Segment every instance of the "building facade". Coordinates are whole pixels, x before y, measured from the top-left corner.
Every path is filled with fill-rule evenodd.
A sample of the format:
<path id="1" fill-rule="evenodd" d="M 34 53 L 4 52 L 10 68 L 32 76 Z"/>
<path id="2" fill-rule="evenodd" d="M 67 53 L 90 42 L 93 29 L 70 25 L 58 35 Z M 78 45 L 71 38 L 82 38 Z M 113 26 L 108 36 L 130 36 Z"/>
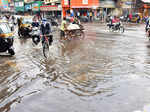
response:
<path id="1" fill-rule="evenodd" d="M 7 8 L 9 8 L 8 5 L 8 0 L 0 0 L 0 10 L 3 12 L 10 10 Z"/>
<path id="2" fill-rule="evenodd" d="M 44 3 L 40 6 L 40 10 L 44 17 L 50 16 L 48 17 L 53 16 L 59 18 L 61 17 L 62 6 L 61 5 L 61 0 L 44 0 Z"/>
<path id="3" fill-rule="evenodd" d="M 73 13 L 75 13 L 79 12 L 81 16 L 82 15 L 86 15 L 88 11 L 95 11 L 99 6 L 99 0 L 62 0 L 62 12 L 63 16 L 65 16 L 69 13 L 75 12 Z"/>

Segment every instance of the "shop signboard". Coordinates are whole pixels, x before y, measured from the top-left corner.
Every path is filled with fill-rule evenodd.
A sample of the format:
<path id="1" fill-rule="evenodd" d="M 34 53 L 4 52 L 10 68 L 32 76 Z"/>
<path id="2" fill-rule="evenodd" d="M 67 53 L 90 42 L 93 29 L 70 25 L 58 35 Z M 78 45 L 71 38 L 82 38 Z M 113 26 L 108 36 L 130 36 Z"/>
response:
<path id="1" fill-rule="evenodd" d="M 145 3 L 150 3 L 150 0 L 140 0 Z"/>
<path id="2" fill-rule="evenodd" d="M 57 6 L 45 5 L 44 6 L 40 6 L 40 10 L 43 11 L 61 11 L 61 8 Z"/>
<path id="3" fill-rule="evenodd" d="M 38 11 L 39 10 L 39 6 L 38 3 L 33 3 L 32 6 L 32 10 L 34 11 Z"/>
<path id="4" fill-rule="evenodd" d="M 31 4 L 26 4 L 25 7 L 26 12 L 27 11 L 32 9 Z"/>
<path id="5" fill-rule="evenodd" d="M 133 4 L 132 0 L 121 0 L 122 4 L 121 5 L 122 8 L 128 8 L 126 9 L 131 8 L 132 8 L 132 4 Z"/>
<path id="6" fill-rule="evenodd" d="M 69 1 L 68 0 L 64 0 L 64 5 L 69 5 Z"/>
<path id="7" fill-rule="evenodd" d="M 100 2 L 100 7 L 105 8 L 115 8 L 115 4 L 114 0 L 100 0 L 99 4 Z"/>
<path id="8" fill-rule="evenodd" d="M 87 3 L 88 5 L 88 0 L 82 0 L 82 4 L 86 5 Z"/>
<path id="9" fill-rule="evenodd" d="M 49 3 L 58 2 L 60 2 L 60 0 L 50 0 Z"/>
<path id="10" fill-rule="evenodd" d="M 1 0 L 1 3 L 4 10 L 7 10 L 8 8 L 8 1 L 6 0 Z"/>
<path id="11" fill-rule="evenodd" d="M 18 11 L 24 11 L 24 2 L 22 1 L 17 1 L 13 4 L 15 5 L 15 10 Z"/>
<path id="12" fill-rule="evenodd" d="M 42 4 L 42 2 L 40 1 L 34 1 L 32 4 L 32 10 L 35 11 L 40 11 L 40 7 Z"/>

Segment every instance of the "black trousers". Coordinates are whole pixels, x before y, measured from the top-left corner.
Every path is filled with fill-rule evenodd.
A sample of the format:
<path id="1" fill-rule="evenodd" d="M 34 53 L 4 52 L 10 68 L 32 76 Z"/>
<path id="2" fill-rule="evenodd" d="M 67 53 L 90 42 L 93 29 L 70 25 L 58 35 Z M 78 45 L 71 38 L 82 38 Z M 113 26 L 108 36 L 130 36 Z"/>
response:
<path id="1" fill-rule="evenodd" d="M 53 41 L 53 35 L 48 35 L 50 36 L 46 36 L 48 37 L 49 45 L 51 45 Z M 42 45 L 44 43 L 45 39 L 44 35 L 42 38 Z"/>

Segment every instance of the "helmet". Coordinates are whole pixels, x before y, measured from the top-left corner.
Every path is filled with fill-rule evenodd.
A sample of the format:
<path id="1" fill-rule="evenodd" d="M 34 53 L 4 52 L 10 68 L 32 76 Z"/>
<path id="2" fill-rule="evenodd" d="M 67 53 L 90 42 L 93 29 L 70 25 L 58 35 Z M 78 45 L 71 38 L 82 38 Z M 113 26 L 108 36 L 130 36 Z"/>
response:
<path id="1" fill-rule="evenodd" d="M 45 18 L 43 18 L 42 21 L 45 22 L 48 20 Z"/>

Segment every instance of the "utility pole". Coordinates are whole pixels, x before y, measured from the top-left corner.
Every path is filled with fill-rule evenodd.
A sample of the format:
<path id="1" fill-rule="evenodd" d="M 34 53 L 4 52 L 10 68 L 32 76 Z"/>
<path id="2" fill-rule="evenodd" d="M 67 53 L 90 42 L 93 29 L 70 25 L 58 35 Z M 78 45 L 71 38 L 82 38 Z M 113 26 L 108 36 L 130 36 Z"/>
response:
<path id="1" fill-rule="evenodd" d="M 71 0 L 68 0 L 69 4 L 69 12 L 70 14 L 71 6 Z"/>

